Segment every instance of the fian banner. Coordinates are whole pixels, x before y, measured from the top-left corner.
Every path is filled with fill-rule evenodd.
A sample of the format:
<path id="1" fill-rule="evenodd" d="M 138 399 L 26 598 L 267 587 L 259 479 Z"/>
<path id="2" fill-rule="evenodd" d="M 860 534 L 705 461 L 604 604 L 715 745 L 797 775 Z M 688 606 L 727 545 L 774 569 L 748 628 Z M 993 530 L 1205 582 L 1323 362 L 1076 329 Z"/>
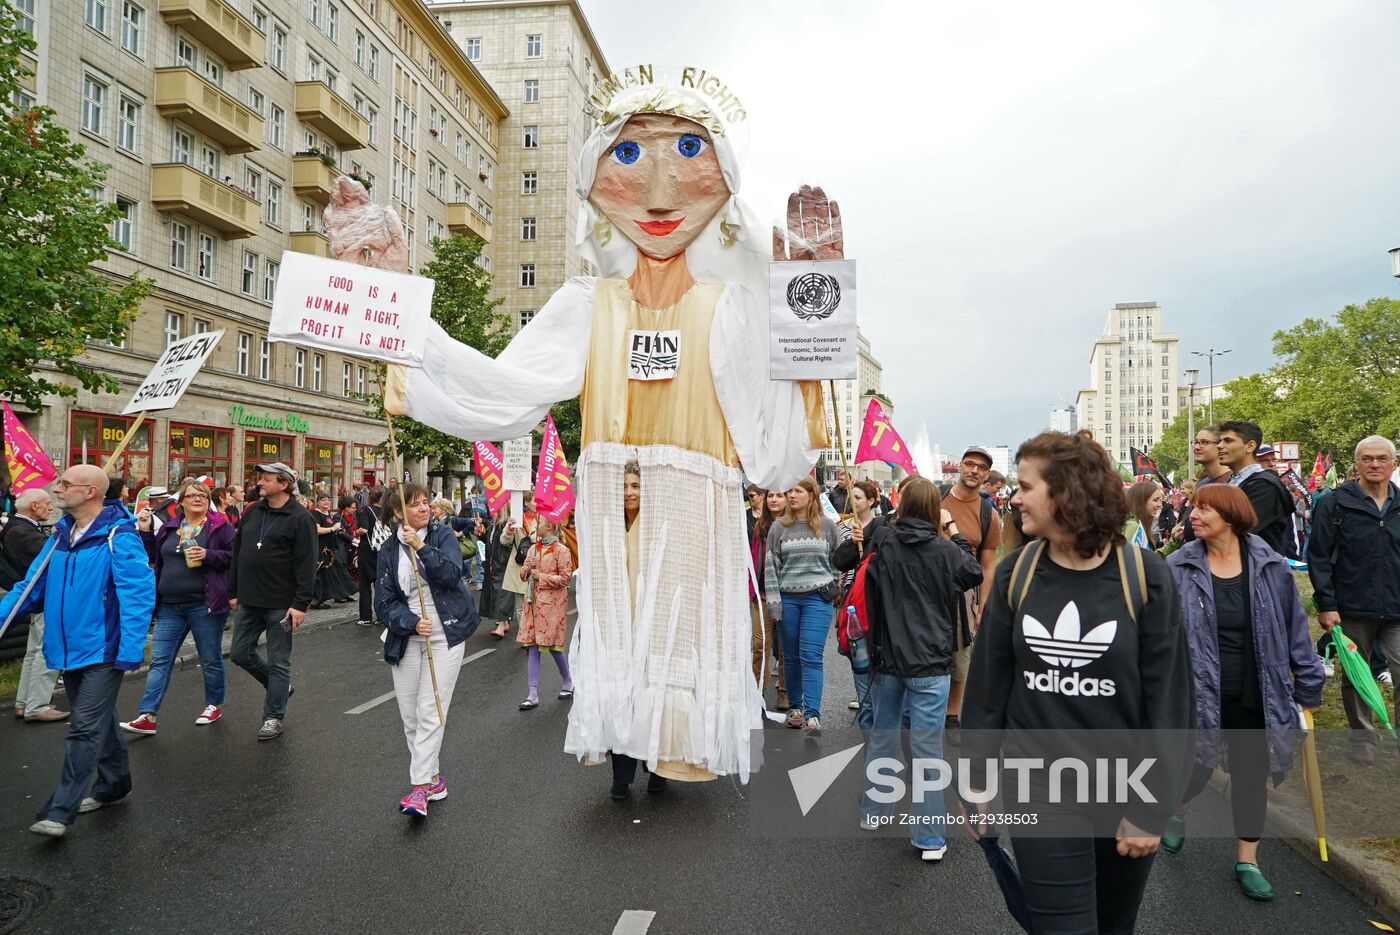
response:
<path id="1" fill-rule="evenodd" d="M 421 364 L 435 285 L 433 280 L 285 250 L 269 325 L 269 339 L 397 363 Z"/>
<path id="2" fill-rule="evenodd" d="M 558 431 L 550 414 L 547 418 L 541 448 L 534 489 L 536 511 L 557 523 L 572 511 L 575 501 L 572 478 Z"/>
<path id="3" fill-rule="evenodd" d="M 495 515 L 509 500 L 510 490 L 503 485 L 504 463 L 500 450 L 490 443 L 478 441 L 473 443 L 476 474 L 480 479 L 487 501 L 487 507 L 490 514 Z"/>
<path id="4" fill-rule="evenodd" d="M 171 344 L 167 347 L 123 411 L 123 415 L 146 411 L 162 410 L 174 407 L 216 346 L 224 332 L 221 330 L 190 335 Z"/>
<path id="5" fill-rule="evenodd" d="M 770 378 L 777 380 L 822 379 L 854 379 L 857 375 L 857 335 L 855 261 L 851 260 L 773 262 L 770 268 Z"/>

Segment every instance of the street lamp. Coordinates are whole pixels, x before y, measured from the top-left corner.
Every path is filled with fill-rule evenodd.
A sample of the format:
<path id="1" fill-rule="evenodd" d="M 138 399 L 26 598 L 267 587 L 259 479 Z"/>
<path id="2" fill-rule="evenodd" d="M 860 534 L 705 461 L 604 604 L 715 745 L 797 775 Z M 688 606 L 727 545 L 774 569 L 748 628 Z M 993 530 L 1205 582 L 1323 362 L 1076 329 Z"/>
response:
<path id="1" fill-rule="evenodd" d="M 1231 349 L 1218 350 L 1211 348 L 1206 352 L 1194 351 L 1190 352 L 1195 356 L 1208 357 L 1209 365 L 1209 384 L 1208 388 L 1209 400 L 1209 420 L 1211 424 L 1215 423 L 1213 412 L 1213 399 L 1215 382 L 1213 372 L 1214 358 L 1230 353 Z"/>
<path id="2" fill-rule="evenodd" d="M 1391 259 L 1392 269 L 1392 275 L 1400 279 L 1400 247 L 1396 247 L 1388 251 Z"/>
<path id="3" fill-rule="evenodd" d="M 1184 372 L 1188 391 L 1188 438 L 1187 479 L 1194 479 L 1195 472 L 1194 451 L 1194 394 L 1199 375 L 1199 369 L 1188 369 Z"/>

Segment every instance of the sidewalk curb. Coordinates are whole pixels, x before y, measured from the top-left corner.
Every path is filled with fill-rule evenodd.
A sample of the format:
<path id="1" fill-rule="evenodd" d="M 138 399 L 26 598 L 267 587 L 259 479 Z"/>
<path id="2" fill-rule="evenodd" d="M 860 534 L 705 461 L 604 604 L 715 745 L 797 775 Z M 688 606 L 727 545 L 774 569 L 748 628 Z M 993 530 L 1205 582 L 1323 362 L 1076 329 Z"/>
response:
<path id="1" fill-rule="evenodd" d="M 1345 839 L 1327 839 L 1328 860 L 1324 863 L 1320 858 L 1316 835 L 1310 814 L 1301 819 L 1275 802 L 1269 802 L 1267 828 L 1314 866 L 1385 917 L 1383 921 L 1392 922 L 1400 918 L 1400 867 L 1379 858 L 1371 857 Z M 1210 783 L 1211 787 L 1222 796 L 1228 797 L 1226 774 L 1217 770 Z"/>

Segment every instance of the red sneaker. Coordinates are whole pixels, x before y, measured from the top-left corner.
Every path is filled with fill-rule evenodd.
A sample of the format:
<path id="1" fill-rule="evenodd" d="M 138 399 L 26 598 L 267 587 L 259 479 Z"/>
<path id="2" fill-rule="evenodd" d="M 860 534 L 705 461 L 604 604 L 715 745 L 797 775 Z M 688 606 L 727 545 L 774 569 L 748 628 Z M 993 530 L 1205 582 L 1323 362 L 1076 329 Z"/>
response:
<path id="1" fill-rule="evenodd" d="M 202 726 L 211 724 L 217 721 L 221 718 L 221 710 L 220 706 L 214 705 L 207 705 L 201 714 L 196 718 L 195 723 Z"/>
<path id="2" fill-rule="evenodd" d="M 142 713 L 134 720 L 127 722 L 120 722 L 120 727 L 129 732 L 141 735 L 155 735 L 157 731 L 157 721 L 147 713 Z"/>
<path id="3" fill-rule="evenodd" d="M 432 783 L 425 787 L 429 801 L 437 801 L 446 798 L 447 794 L 447 786 L 443 777 L 440 774 L 436 783 Z"/>
<path id="4" fill-rule="evenodd" d="M 417 817 L 426 817 L 428 809 L 428 787 L 415 787 L 412 791 L 401 799 L 399 806 L 402 814 Z"/>

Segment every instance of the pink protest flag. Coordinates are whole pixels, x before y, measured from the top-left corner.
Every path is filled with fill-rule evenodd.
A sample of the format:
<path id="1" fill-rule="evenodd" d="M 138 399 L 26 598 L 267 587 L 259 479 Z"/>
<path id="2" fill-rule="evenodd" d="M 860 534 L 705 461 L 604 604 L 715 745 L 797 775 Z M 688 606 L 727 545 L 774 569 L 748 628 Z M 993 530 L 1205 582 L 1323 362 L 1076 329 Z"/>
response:
<path id="1" fill-rule="evenodd" d="M 55 480 L 58 473 L 44 452 L 24 428 L 7 403 L 0 402 L 3 409 L 4 443 L 6 462 L 11 481 L 12 494 L 17 494 L 32 488 L 42 488 Z"/>
<path id="2" fill-rule="evenodd" d="M 919 473 L 907 446 L 893 427 L 887 414 L 878 400 L 872 397 L 868 407 L 859 445 L 854 459 L 856 463 L 872 461 L 883 461 L 894 467 L 901 468 L 913 476 Z"/>
<path id="3" fill-rule="evenodd" d="M 492 515 L 496 514 L 509 503 L 510 492 L 504 488 L 503 481 L 504 462 L 501 452 L 489 442 L 474 442 L 474 456 L 476 472 L 480 478 L 487 500 L 487 508 Z"/>
<path id="4" fill-rule="evenodd" d="M 562 521 L 574 507 L 575 497 L 571 475 L 557 428 L 550 414 L 547 418 L 541 446 L 534 491 L 536 511 L 556 523 Z"/>

